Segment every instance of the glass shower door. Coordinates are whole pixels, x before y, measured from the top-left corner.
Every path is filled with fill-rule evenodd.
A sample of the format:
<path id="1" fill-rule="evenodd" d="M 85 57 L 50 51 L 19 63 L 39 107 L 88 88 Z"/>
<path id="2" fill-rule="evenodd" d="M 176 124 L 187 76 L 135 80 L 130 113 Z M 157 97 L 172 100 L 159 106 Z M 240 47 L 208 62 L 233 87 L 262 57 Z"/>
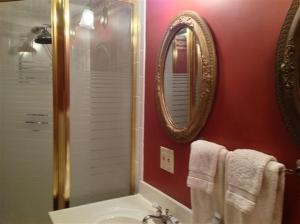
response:
<path id="1" fill-rule="evenodd" d="M 132 39 L 132 22 L 133 6 L 129 1 L 115 0 L 100 0 L 90 1 L 80 0 L 74 1 L 70 0 L 70 7 L 70 34 L 71 50 L 70 83 L 71 89 L 70 122 L 71 126 L 70 133 L 71 182 L 70 187 L 70 205 L 73 206 L 123 196 L 130 194 L 132 134 L 132 84 L 133 80 Z"/>
<path id="2" fill-rule="evenodd" d="M 70 46 L 68 40 L 69 33 L 60 24 L 68 26 L 68 1 L 51 0 L 25 0 L 21 1 L 0 1 L 0 146 L 0 224 L 49 224 L 48 212 L 56 208 L 62 208 L 69 205 L 73 206 L 131 194 L 130 186 L 132 175 L 132 139 L 133 85 L 134 80 L 133 69 L 133 41 L 132 28 L 133 4 L 128 0 L 70 0 Z M 63 41 L 63 46 L 69 46 L 70 54 L 70 68 L 67 68 L 68 64 L 58 65 L 61 58 L 68 62 L 68 50 L 60 47 Z M 56 4 L 56 10 L 62 10 L 52 18 L 54 22 L 51 28 L 51 2 Z M 58 113 L 57 99 L 66 108 Z M 69 102 L 68 90 L 70 90 L 70 109 L 66 106 Z M 68 69 L 70 69 L 70 89 L 68 79 Z M 70 117 L 70 146 L 68 137 Z M 64 126 L 57 120 L 63 117 Z M 55 38 L 51 40 L 51 30 Z M 69 155 L 71 164 L 69 168 Z"/>
<path id="3" fill-rule="evenodd" d="M 52 185 L 53 141 L 52 74 L 51 44 L 47 43 L 36 43 L 43 32 L 47 33 L 51 22 L 51 2 L 47 0 L 25 0 L 27 1 L 0 2 L 0 110 L 0 224 L 40 224 L 49 223 L 48 212 L 53 209 Z"/>

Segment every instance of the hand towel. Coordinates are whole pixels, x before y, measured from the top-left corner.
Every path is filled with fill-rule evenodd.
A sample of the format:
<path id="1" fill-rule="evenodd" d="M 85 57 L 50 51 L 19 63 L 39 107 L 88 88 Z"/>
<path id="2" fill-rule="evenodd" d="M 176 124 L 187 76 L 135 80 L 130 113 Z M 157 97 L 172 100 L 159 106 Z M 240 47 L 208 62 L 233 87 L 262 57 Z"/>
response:
<path id="1" fill-rule="evenodd" d="M 283 196 L 284 196 L 285 178 L 284 165 L 280 163 L 273 161 L 269 161 L 265 167 L 263 176 L 263 180 L 260 192 L 257 197 L 256 204 L 255 208 L 251 211 L 247 213 L 243 213 L 240 209 L 238 209 L 230 203 L 225 203 L 225 223 L 234 224 L 281 224 L 282 220 Z"/>
<path id="2" fill-rule="evenodd" d="M 226 157 L 228 152 L 225 147 L 214 143 L 201 140 L 191 143 L 191 149 L 189 169 L 189 174 L 187 182 L 188 186 L 191 187 L 191 198 L 193 219 L 193 223 L 202 224 L 209 224 L 216 223 L 216 219 L 219 223 L 223 223 L 224 209 L 224 169 Z"/>
<path id="3" fill-rule="evenodd" d="M 187 185 L 192 188 L 196 188 L 206 192 L 206 193 L 211 194 L 213 190 L 214 184 L 214 180 L 216 175 L 217 169 L 217 165 L 219 157 L 219 154 L 221 150 L 225 149 L 225 147 L 214 143 L 202 140 L 192 142 L 191 149 L 189 164 L 189 175 L 187 181 Z"/>
<path id="4" fill-rule="evenodd" d="M 263 179 L 264 169 L 268 162 L 276 159 L 272 156 L 254 150 L 246 149 L 239 149 L 232 152 L 228 155 L 227 174 L 228 187 L 226 193 L 225 198 L 226 202 L 231 204 L 244 213 L 250 212 L 255 207 L 257 198 L 261 190 Z"/>

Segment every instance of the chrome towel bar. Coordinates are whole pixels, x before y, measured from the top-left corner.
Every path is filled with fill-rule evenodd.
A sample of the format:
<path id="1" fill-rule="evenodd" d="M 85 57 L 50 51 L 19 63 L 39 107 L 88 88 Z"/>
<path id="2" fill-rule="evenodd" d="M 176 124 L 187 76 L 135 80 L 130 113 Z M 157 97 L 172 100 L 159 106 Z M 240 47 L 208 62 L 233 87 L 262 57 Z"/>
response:
<path id="1" fill-rule="evenodd" d="M 300 177 L 300 160 L 299 158 L 296 162 L 296 168 L 294 169 L 285 169 L 285 173 L 288 174 L 295 174 Z"/>

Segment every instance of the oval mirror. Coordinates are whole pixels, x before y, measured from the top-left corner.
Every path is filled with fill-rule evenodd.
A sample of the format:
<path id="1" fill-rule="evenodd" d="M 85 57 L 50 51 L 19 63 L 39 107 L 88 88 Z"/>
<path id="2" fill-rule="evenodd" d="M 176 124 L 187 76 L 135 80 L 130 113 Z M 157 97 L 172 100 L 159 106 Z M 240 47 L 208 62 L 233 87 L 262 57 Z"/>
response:
<path id="1" fill-rule="evenodd" d="M 289 10 L 284 23 L 282 27 L 277 47 L 276 64 L 276 91 L 281 113 L 284 120 L 288 129 L 298 146 L 300 146 L 300 7 L 300 0 L 294 0 Z"/>
<path id="2" fill-rule="evenodd" d="M 193 139 L 198 134 L 205 124 L 211 108 L 214 96 L 216 83 L 216 57 L 214 45 L 211 33 L 207 25 L 196 13 L 188 11 L 181 14 L 174 19 L 165 35 L 160 52 L 157 69 L 156 78 L 156 91 L 158 111 L 163 125 L 169 134 L 176 140 L 180 142 L 187 142 Z"/>

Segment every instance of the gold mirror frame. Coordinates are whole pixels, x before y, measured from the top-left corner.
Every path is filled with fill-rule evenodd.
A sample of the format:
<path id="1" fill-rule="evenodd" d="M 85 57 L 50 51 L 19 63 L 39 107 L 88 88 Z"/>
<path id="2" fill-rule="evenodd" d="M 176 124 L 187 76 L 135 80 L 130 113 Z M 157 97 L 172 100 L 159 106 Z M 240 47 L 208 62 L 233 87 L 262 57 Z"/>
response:
<path id="1" fill-rule="evenodd" d="M 209 28 L 205 21 L 194 12 L 190 11 L 185 11 L 174 19 L 167 31 L 161 46 L 160 52 L 157 65 L 157 71 L 155 76 L 156 82 L 156 101 L 158 110 L 163 127 L 165 128 L 168 134 L 178 142 L 185 143 L 190 141 L 196 137 L 204 126 L 211 110 L 214 99 L 217 75 L 217 62 L 214 42 Z M 200 80 L 199 89 L 199 105 L 196 109 L 196 112 L 191 119 L 187 127 L 181 128 L 176 127 L 166 105 L 164 89 L 164 76 L 165 64 L 169 48 L 176 34 L 183 28 L 189 28 L 195 34 L 195 38 L 197 38 L 201 48 L 201 56 L 200 60 L 202 68 L 202 72 L 196 78 Z"/>
<path id="2" fill-rule="evenodd" d="M 279 105 L 282 116 L 285 122 L 288 129 L 298 146 L 300 146 L 300 76 L 300 72 L 299 68 L 300 62 L 300 7 L 300 0 L 294 0 L 289 10 L 282 27 L 277 47 L 276 58 L 276 92 Z"/>

